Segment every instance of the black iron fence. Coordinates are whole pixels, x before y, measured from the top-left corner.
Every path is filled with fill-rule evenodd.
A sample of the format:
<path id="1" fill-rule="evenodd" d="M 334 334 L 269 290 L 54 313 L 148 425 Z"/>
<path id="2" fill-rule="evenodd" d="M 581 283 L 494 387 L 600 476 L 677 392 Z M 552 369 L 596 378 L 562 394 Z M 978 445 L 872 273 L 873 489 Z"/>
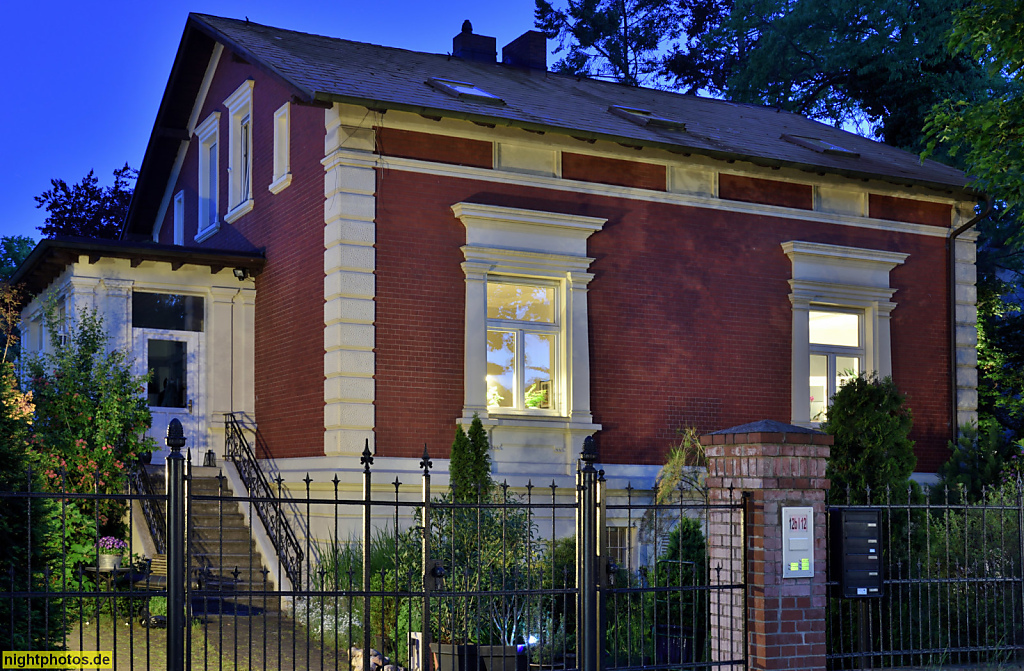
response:
<path id="1" fill-rule="evenodd" d="M 838 594 L 840 579 L 838 561 L 830 564 L 827 636 L 829 668 L 838 669 L 879 668 L 1003 663 L 1020 659 L 1024 653 L 1024 499 L 1020 480 L 984 492 L 979 502 L 968 502 L 962 492 L 945 490 L 928 492 L 913 488 L 899 491 L 831 492 L 829 524 L 837 524 L 839 511 L 876 511 L 880 520 L 881 590 L 876 597 L 844 598 Z M 830 528 L 829 540 L 835 546 L 835 538 Z"/>
<path id="2" fill-rule="evenodd" d="M 733 521 L 738 552 L 743 546 L 741 497 L 718 505 L 682 496 L 670 504 L 654 505 L 634 495 L 610 492 L 590 450 L 582 454 L 575 483 L 514 489 L 503 484 L 465 500 L 431 485 L 432 460 L 424 453 L 415 482 L 375 482 L 372 455 L 363 453 L 361 482 L 355 488 L 338 480 L 283 483 L 264 492 L 231 491 L 230 479 L 212 469 L 192 468 L 176 448 L 183 442 L 178 436 L 167 463 L 167 493 L 81 494 L 24 489 L 0 493 L 4 514 L 46 519 L 49 548 L 35 562 L 9 568 L 0 596 L 0 646 L 5 650 L 111 651 L 115 668 L 318 669 L 457 671 L 552 671 L 558 669 L 745 668 L 744 659 L 715 630 L 744 607 L 743 569 L 712 562 L 706 541 L 709 519 L 717 514 Z M 166 558 L 146 559 L 130 533 L 121 566 L 112 568 L 101 563 L 99 530 L 118 522 L 140 534 L 149 526 L 136 516 L 135 500 L 166 515 Z M 282 559 L 259 507 L 288 514 L 297 548 Z M 289 556 L 301 563 L 289 570 Z"/>

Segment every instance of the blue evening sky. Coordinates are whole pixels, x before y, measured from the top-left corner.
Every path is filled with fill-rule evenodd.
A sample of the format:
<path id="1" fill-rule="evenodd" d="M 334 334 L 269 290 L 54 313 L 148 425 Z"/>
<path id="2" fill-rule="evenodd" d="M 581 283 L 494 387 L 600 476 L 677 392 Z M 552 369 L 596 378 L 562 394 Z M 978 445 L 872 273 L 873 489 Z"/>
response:
<path id="1" fill-rule="evenodd" d="M 465 18 L 471 20 L 476 33 L 497 37 L 498 49 L 533 27 L 533 0 L 445 0 L 441 2 L 385 0 L 318 2 L 310 0 L 196 0 L 190 3 L 111 0 L 17 0 L 4 5 L 5 37 L 0 42 L 0 96 L 0 125 L 5 134 L 0 160 L 0 235 L 27 235 L 37 240 L 46 213 L 37 207 L 33 197 L 50 188 L 50 178 L 58 177 L 74 184 L 93 168 L 102 186 L 112 183 L 112 171 L 126 163 L 139 168 L 189 11 L 242 19 L 295 30 L 427 52 L 447 53 Z"/>

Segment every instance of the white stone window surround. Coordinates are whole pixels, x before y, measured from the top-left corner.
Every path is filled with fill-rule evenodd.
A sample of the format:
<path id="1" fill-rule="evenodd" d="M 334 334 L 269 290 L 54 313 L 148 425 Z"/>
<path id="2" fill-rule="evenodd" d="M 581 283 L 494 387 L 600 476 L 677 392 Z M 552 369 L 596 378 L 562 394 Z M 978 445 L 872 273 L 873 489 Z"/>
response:
<path id="1" fill-rule="evenodd" d="M 289 186 L 292 180 L 292 174 L 290 168 L 290 102 L 285 102 L 274 114 L 273 157 L 273 179 L 268 189 L 271 193 L 276 194 Z"/>
<path id="2" fill-rule="evenodd" d="M 592 421 L 590 404 L 589 342 L 586 292 L 593 275 L 587 272 L 593 259 L 586 256 L 587 238 L 602 228 L 607 219 L 461 202 L 452 206 L 452 211 L 466 228 L 466 245 L 462 247 L 465 260 L 462 266 L 466 279 L 464 374 L 464 408 L 459 423 L 468 424 L 476 412 L 488 426 L 529 432 L 530 436 L 515 435 L 510 439 L 517 445 L 548 445 L 560 452 L 578 447 L 584 437 L 601 428 Z M 557 416 L 546 416 L 488 411 L 486 404 L 487 330 L 486 284 L 488 278 L 499 276 L 513 280 L 521 278 L 555 282 L 558 288 L 559 322 L 561 326 L 558 355 Z M 500 445 L 501 436 L 495 438 Z"/>
<path id="3" fill-rule="evenodd" d="M 896 290 L 889 285 L 889 272 L 906 261 L 909 254 L 877 250 L 798 241 L 782 242 L 782 249 L 792 262 L 791 300 L 793 317 L 792 329 L 791 420 L 794 425 L 811 426 L 809 396 L 810 360 L 809 312 L 812 307 L 824 309 L 835 308 L 862 311 L 864 362 L 864 371 L 876 371 L 880 377 L 892 375 L 890 315 L 896 305 L 891 299 Z"/>
<path id="4" fill-rule="evenodd" d="M 229 225 L 253 209 L 252 170 L 253 125 L 252 114 L 253 107 L 252 103 L 254 79 L 247 79 L 223 103 L 228 111 L 228 211 L 223 220 Z M 243 123 L 248 123 L 248 132 L 243 135 Z"/>
<path id="5" fill-rule="evenodd" d="M 202 242 L 218 231 L 220 226 L 219 209 L 219 130 L 220 112 L 212 112 L 195 131 L 199 146 L 198 175 L 198 212 L 196 242 Z M 211 221 L 211 212 L 215 213 Z"/>

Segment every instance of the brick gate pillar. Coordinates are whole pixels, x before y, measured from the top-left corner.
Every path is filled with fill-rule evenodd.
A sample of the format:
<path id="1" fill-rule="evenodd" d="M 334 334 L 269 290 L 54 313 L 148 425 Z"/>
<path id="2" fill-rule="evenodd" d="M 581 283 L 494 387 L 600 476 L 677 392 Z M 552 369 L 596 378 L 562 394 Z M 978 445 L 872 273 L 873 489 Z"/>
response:
<path id="1" fill-rule="evenodd" d="M 764 419 L 703 436 L 700 440 L 706 451 L 709 495 L 712 506 L 736 499 L 735 489 L 747 494 L 743 524 L 746 529 L 745 558 L 736 549 L 739 543 L 730 535 L 736 525 L 728 521 L 723 511 L 712 507 L 709 522 L 709 545 L 712 585 L 716 582 L 716 566 L 724 566 L 730 574 L 741 575 L 744 560 L 747 598 L 745 623 L 740 617 L 721 618 L 722 626 L 716 627 L 716 608 L 734 613 L 729 604 L 718 603 L 726 592 L 712 592 L 710 624 L 712 655 L 716 661 L 741 656 L 744 635 L 749 669 L 825 669 L 826 535 L 825 493 L 830 485 L 824 474 L 833 438 L 814 430 Z M 784 577 L 783 552 L 783 511 L 787 507 L 812 507 L 813 576 L 809 577 Z M 794 549 L 805 541 L 793 542 Z"/>

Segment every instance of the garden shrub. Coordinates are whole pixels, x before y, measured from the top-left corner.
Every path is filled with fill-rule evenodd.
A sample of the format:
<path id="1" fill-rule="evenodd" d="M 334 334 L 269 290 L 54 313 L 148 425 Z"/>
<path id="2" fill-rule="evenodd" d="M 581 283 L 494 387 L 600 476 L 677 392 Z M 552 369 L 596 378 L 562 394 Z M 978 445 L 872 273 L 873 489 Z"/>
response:
<path id="1" fill-rule="evenodd" d="M 1000 427 L 990 421 L 981 428 L 972 424 L 962 428 L 956 442 L 949 441 L 950 459 L 938 469 L 939 482 L 931 491 L 932 502 L 945 503 L 947 494 L 950 503 L 961 503 L 964 496 L 969 503 L 981 502 L 988 491 L 1000 486 L 1005 478 L 1005 472 L 1011 469 L 1018 448 L 1006 439 Z M 1016 480 L 1015 473 L 1011 480 Z"/>
<path id="2" fill-rule="evenodd" d="M 897 497 L 909 486 L 916 492 L 920 489 L 909 479 L 916 465 L 916 458 L 913 452 L 914 442 L 908 438 L 913 422 L 912 413 L 905 403 L 905 396 L 898 390 L 890 377 L 879 379 L 875 373 L 861 374 L 845 383 L 835 394 L 821 429 L 835 438 L 827 468 L 827 476 L 831 481 L 832 495 L 836 501 L 843 500 L 848 489 L 854 502 L 861 501 L 869 487 L 873 497 L 885 496 L 886 487 Z"/>

